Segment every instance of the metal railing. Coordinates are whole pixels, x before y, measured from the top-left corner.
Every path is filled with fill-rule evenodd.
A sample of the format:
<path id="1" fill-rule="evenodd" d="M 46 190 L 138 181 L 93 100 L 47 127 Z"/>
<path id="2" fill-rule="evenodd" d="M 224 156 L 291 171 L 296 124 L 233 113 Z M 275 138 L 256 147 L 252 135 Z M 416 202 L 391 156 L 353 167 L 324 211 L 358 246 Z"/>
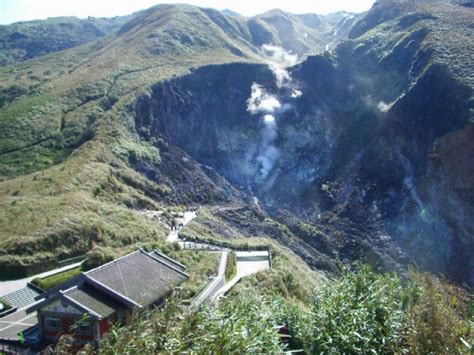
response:
<path id="1" fill-rule="evenodd" d="M 192 247 L 190 244 L 201 245 L 205 248 L 206 244 L 208 248 L 216 247 L 221 249 L 213 249 L 216 250 L 223 250 L 244 251 L 266 251 L 271 252 L 271 247 L 263 245 L 249 246 L 251 245 L 245 246 L 234 246 L 230 243 L 222 242 L 211 240 L 202 239 L 196 236 L 188 237 L 179 236 L 179 240 L 185 245 L 190 245 L 189 249 L 198 249 Z"/>
<path id="2" fill-rule="evenodd" d="M 0 337 L 0 354 L 29 354 L 31 350 L 27 347 L 22 345 L 20 341 L 18 340 L 4 337 Z"/>

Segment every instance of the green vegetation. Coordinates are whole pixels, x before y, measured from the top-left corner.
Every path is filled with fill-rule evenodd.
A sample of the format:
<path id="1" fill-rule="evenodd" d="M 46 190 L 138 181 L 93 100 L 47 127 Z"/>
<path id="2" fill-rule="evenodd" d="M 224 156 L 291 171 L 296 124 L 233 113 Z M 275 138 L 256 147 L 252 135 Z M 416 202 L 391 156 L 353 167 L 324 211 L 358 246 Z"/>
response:
<path id="1" fill-rule="evenodd" d="M 79 19 L 75 17 L 58 17 L 42 20 L 19 22 L 6 26 L 0 26 L 0 40 L 2 43 L 2 50 L 0 53 L 0 66 L 26 60 L 52 52 L 58 51 L 79 45 L 115 31 L 131 17 L 125 15 L 124 17 L 104 18 L 95 18 Z"/>
<path id="2" fill-rule="evenodd" d="M 0 63 L 5 64 L 34 57 L 35 59 L 0 68 L 0 277 L 25 276 L 56 266 L 60 260 L 87 253 L 85 269 L 93 268 L 139 247 L 159 249 L 188 266 L 190 279 L 180 292 L 187 301 L 202 288 L 217 268 L 218 253 L 181 251 L 164 243 L 170 221 L 167 215 L 171 206 L 213 201 L 206 193 L 190 188 L 187 182 L 201 179 L 211 186 L 216 183 L 205 174 L 202 178 L 187 169 L 183 155 L 167 157 L 173 148 L 161 139 L 140 140 L 135 129 L 134 102 L 137 96 L 150 90 L 150 86 L 204 65 L 234 62 L 263 62 L 253 47 L 272 39 L 276 44 L 299 45 L 294 52 L 323 48 L 316 18 L 288 16 L 274 11 L 251 21 L 226 19 L 214 11 L 182 6 L 163 5 L 148 11 L 122 28 L 119 34 L 87 43 L 91 39 L 118 29 L 123 23 L 91 20 L 97 32 L 82 31 L 84 20 L 61 19 L 0 28 L 0 38 L 12 38 L 16 43 L 0 54 Z M 221 218 L 203 208 L 201 219 L 190 224 L 184 232 L 237 247 L 262 245 L 271 248 L 273 269 L 243 279 L 224 301 L 191 315 L 183 306 L 172 303 L 143 320 L 137 319 L 130 326 L 115 329 L 109 342 L 104 347 L 104 353 L 206 352 L 280 352 L 284 347 L 275 330 L 276 325 L 287 325 L 291 334 L 290 347 L 311 352 L 376 352 L 461 353 L 467 351 L 460 338 L 473 344 L 463 293 L 427 276 L 413 276 L 409 285 L 404 288 L 395 275 L 379 275 L 364 267 L 356 273 L 345 273 L 340 280 L 328 281 L 326 273 L 311 270 L 303 260 L 281 245 L 301 247 L 300 240 L 284 225 L 255 210 L 234 210 Z M 456 11 L 442 5 L 433 15 L 442 19 L 440 29 L 421 21 L 408 31 L 401 30 L 394 19 L 339 47 L 340 57 L 333 61 L 349 73 L 367 73 L 375 68 L 383 68 L 373 81 L 378 95 L 388 103 L 398 98 L 407 78 L 389 70 L 393 67 L 405 74 L 425 70 L 424 60 L 445 63 L 461 78 L 472 82 L 469 57 L 465 53 L 471 19 L 466 11 Z M 299 227 L 300 235 L 315 244 L 325 245 L 325 232 L 309 225 Z M 75 275 L 72 271 L 45 281 L 48 287 Z M 163 212 L 163 218 L 153 220 L 140 213 L 146 209 Z M 412 49 L 417 53 L 416 62 L 393 66 L 392 60 L 408 60 Z M 425 27 L 430 34 L 423 43 L 416 41 L 418 30 Z M 55 54 L 42 55 L 80 44 L 86 44 Z M 332 198 L 333 188 L 328 187 L 320 192 Z M 334 243 L 343 244 L 347 241 L 337 234 Z M 34 43 L 40 43 L 35 52 L 26 51 Z M 287 32 L 287 21 L 297 26 Z M 231 259 L 227 276 L 233 274 Z M 349 101 L 350 111 L 359 109 Z M 302 134 L 311 141 L 313 133 Z"/>
<path id="3" fill-rule="evenodd" d="M 0 108 L 20 97 L 28 93 L 28 89 L 20 85 L 14 84 L 10 86 L 5 88 L 0 88 Z"/>
<path id="4" fill-rule="evenodd" d="M 394 275 L 378 275 L 367 268 L 363 268 L 356 273 L 347 273 L 341 281 L 327 286 L 316 292 L 314 301 L 310 340 L 304 347 L 315 353 L 333 352 L 352 353 L 378 353 L 382 352 L 395 353 L 400 353 L 404 351 L 405 314 L 404 293 L 399 279 Z"/>
<path id="5" fill-rule="evenodd" d="M 42 278 L 36 278 L 32 280 L 32 283 L 44 290 L 48 290 L 52 289 L 69 280 L 77 276 L 82 272 L 82 268 L 80 266 L 57 274 L 56 274 Z"/>
<path id="6" fill-rule="evenodd" d="M 427 275 L 413 274 L 409 285 L 403 288 L 399 278 L 393 274 L 377 274 L 367 267 L 362 267 L 354 272 L 348 272 L 338 280 L 331 281 L 315 292 L 309 309 L 300 303 L 282 296 L 279 292 L 232 294 L 219 303 L 208 305 L 197 313 L 190 313 L 174 301 L 163 309 L 150 313 L 145 320 L 136 319 L 124 328 L 116 327 L 102 349 L 104 354 L 114 354 L 121 351 L 152 353 L 162 352 L 229 353 L 235 352 L 244 353 L 279 352 L 286 349 L 301 350 L 307 353 L 345 353 L 349 354 L 392 353 L 402 353 L 469 354 L 468 348 L 461 342 L 460 337 L 468 341 L 473 334 L 463 312 L 466 305 L 462 291 L 448 297 L 446 286 Z M 281 326 L 287 328 L 290 337 L 282 339 L 276 330 Z"/>
<path id="7" fill-rule="evenodd" d="M 10 304 L 6 301 L 1 298 L 0 299 L 0 313 L 1 313 L 8 310 L 12 308 Z"/>
<path id="8" fill-rule="evenodd" d="M 229 251 L 226 267 L 225 277 L 226 281 L 228 281 L 232 280 L 235 276 L 237 272 L 237 261 L 235 252 L 231 251 L 230 253 Z"/>
<path id="9" fill-rule="evenodd" d="M 129 104 L 152 84 L 186 72 L 191 68 L 213 63 L 245 60 L 220 46 L 200 52 L 194 49 L 176 56 L 172 43 L 168 43 L 170 52 L 156 56 L 143 47 L 147 34 L 140 32 L 143 40 L 133 40 L 134 45 L 124 45 L 122 39 L 112 43 L 97 41 L 64 52 L 60 55 L 52 54 L 11 66 L 0 68 L 0 88 L 7 102 L 0 112 L 0 246 L 0 277 L 24 276 L 34 274 L 37 269 L 45 270 L 55 266 L 58 260 L 86 253 L 97 245 L 115 248 L 122 248 L 139 243 L 155 242 L 165 237 L 168 220 L 157 223 L 138 213 L 137 209 L 165 210 L 170 202 L 165 200 L 173 191 L 169 185 L 155 183 L 152 178 L 135 170 L 136 166 L 152 165 L 157 170 L 160 165 L 160 152 L 154 145 L 137 139 L 129 112 Z M 18 96 L 14 84 L 32 90 L 33 96 Z M 115 47 L 108 50 L 97 56 L 105 45 Z M 159 28 L 153 23 L 146 31 L 151 32 Z M 177 23 L 182 27 L 186 21 Z"/>
<path id="10" fill-rule="evenodd" d="M 448 353 L 452 354 L 463 353 L 469 353 L 466 344 L 470 344 L 472 350 L 474 343 L 474 299 L 464 291 L 441 281 L 429 274 L 423 274 L 411 273 L 411 287 L 412 293 L 408 299 L 410 307 L 407 315 L 409 330 L 407 336 L 407 343 L 409 348 L 413 353 L 426 354 L 431 353 L 435 354 Z"/>
<path id="11" fill-rule="evenodd" d="M 185 271 L 190 276 L 188 280 L 180 286 L 180 298 L 189 301 L 202 290 L 209 281 L 209 277 L 217 274 L 220 257 L 219 252 L 192 250 L 181 250 L 177 244 L 154 244 L 153 243 L 143 245 L 143 249 L 150 251 L 156 248 L 168 256 L 176 260 L 187 267 Z"/>
<path id="12" fill-rule="evenodd" d="M 88 252 L 84 261 L 82 265 L 82 270 L 87 271 L 93 269 L 113 260 L 116 258 L 116 254 L 110 248 L 106 248 L 98 246 Z"/>
<path id="13" fill-rule="evenodd" d="M 468 349 L 460 339 L 471 339 L 474 334 L 467 320 L 469 313 L 459 305 L 467 306 L 462 300 L 467 295 L 459 290 L 456 294 L 448 294 L 448 287 L 429 275 L 412 274 L 409 285 L 404 288 L 396 274 L 381 275 L 374 272 L 368 267 L 363 267 L 354 273 L 349 272 L 340 280 L 316 291 L 309 328 L 306 317 L 295 322 L 294 331 L 295 340 L 304 347 L 306 351 L 314 353 L 340 352 L 345 353 L 399 353 L 410 352 L 423 354 L 430 353 L 468 354 Z M 437 283 L 437 287 L 433 287 L 433 283 Z"/>
<path id="14" fill-rule="evenodd" d="M 233 299 L 225 299 L 217 305 L 213 305 L 206 307 L 199 312 L 190 314 L 182 307 L 174 303 L 170 303 L 164 309 L 154 312 L 145 321 L 135 320 L 128 326 L 124 328 L 116 328 L 111 332 L 111 336 L 101 349 L 103 354 L 134 353 L 177 353 L 190 351 L 194 353 L 203 354 L 215 353 L 220 354 L 237 352 L 246 353 L 279 352 L 284 348 L 276 331 L 277 320 L 274 316 L 277 306 L 276 302 L 250 295 L 237 300 Z"/>

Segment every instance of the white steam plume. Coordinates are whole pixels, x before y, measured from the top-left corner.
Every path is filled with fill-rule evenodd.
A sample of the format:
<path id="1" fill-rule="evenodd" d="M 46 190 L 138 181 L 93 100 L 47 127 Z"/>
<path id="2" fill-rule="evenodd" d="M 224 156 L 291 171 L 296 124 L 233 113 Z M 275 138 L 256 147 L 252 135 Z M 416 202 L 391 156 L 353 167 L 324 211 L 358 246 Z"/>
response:
<path id="1" fill-rule="evenodd" d="M 272 113 L 281 107 L 281 103 L 279 101 L 275 96 L 268 93 L 266 91 L 264 88 L 256 83 L 253 83 L 251 89 L 251 95 L 247 102 L 247 109 L 250 113 L 254 114 L 262 112 L 267 113 Z"/>
<path id="2" fill-rule="evenodd" d="M 288 71 L 284 68 L 295 65 L 297 63 L 298 57 L 296 54 L 292 54 L 284 49 L 280 47 L 269 44 L 265 44 L 261 47 L 263 52 L 270 60 L 269 66 L 275 76 L 277 85 L 279 88 L 292 81 Z"/>
<path id="3" fill-rule="evenodd" d="M 287 111 L 293 105 L 287 102 L 282 104 L 276 96 L 266 91 L 266 89 L 257 83 L 253 83 L 251 87 L 251 94 L 247 102 L 247 111 L 253 114 L 262 114 L 261 118 L 263 123 L 263 126 L 260 133 L 261 137 L 260 147 L 255 159 L 258 164 L 261 180 L 265 180 L 269 175 L 280 155 L 279 149 L 274 145 L 278 135 L 277 128 L 276 115 L 280 115 Z M 262 46 L 263 53 L 270 59 L 268 64 L 275 77 L 276 84 L 279 89 L 284 88 L 288 91 L 290 91 L 289 96 L 293 99 L 299 98 L 303 93 L 292 83 L 292 79 L 286 67 L 296 65 L 298 56 L 289 52 L 281 48 L 270 44 L 266 44 Z"/>
<path id="4" fill-rule="evenodd" d="M 258 155 L 256 159 L 260 166 L 260 170 L 261 178 L 264 179 L 268 176 L 280 154 L 274 143 L 277 137 L 277 129 L 275 116 L 272 114 L 279 109 L 280 109 L 281 105 L 277 98 L 273 95 L 269 94 L 265 89 L 258 84 L 254 83 L 251 88 L 251 95 L 247 102 L 247 109 L 251 114 L 266 113 L 263 117 L 263 127 L 261 131 L 261 146 Z"/>
<path id="5" fill-rule="evenodd" d="M 297 89 L 292 89 L 291 96 L 293 98 L 300 98 L 298 97 L 302 96 L 302 91 Z"/>
<path id="6" fill-rule="evenodd" d="M 390 110 L 391 106 L 390 104 L 386 104 L 384 101 L 380 101 L 377 105 L 378 110 L 381 112 L 386 112 Z"/>

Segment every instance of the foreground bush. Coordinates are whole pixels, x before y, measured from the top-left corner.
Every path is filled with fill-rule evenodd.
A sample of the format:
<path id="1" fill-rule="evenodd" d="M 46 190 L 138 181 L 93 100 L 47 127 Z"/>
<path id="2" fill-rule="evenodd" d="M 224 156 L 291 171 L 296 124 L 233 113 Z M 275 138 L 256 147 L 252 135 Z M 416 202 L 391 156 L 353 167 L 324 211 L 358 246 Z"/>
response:
<path id="1" fill-rule="evenodd" d="M 473 300 L 469 300 L 469 296 L 461 290 L 442 282 L 429 274 L 413 274 L 411 278 L 412 284 L 411 288 L 412 292 L 411 303 L 408 313 L 408 328 L 407 343 L 411 353 L 422 354 L 455 354 L 470 353 L 468 344 L 472 347 L 474 343 L 474 337 Z M 470 317 L 470 324 L 466 319 Z"/>
<path id="2" fill-rule="evenodd" d="M 472 340 L 472 331 L 469 321 L 469 298 L 467 293 L 448 285 L 429 275 L 413 273 L 407 286 L 403 287 L 399 278 L 394 274 L 379 274 L 367 267 L 361 267 L 357 272 L 349 272 L 339 279 L 315 291 L 313 305 L 304 305 L 290 298 L 273 293 L 266 296 L 255 296 L 250 293 L 229 297 L 216 304 L 210 305 L 196 313 L 191 313 L 173 303 L 158 311 L 153 312 L 147 320 L 135 321 L 125 328 L 116 328 L 102 350 L 106 354 L 131 353 L 177 353 L 188 352 L 202 354 L 253 353 L 269 353 L 280 352 L 288 349 L 301 350 L 309 354 L 403 354 L 469 354 L 469 344 Z M 283 338 L 277 332 L 282 325 L 287 336 Z"/>
<path id="3" fill-rule="evenodd" d="M 373 353 L 388 354 L 399 353 L 422 354 L 470 354 L 469 343 L 473 344 L 472 329 L 473 321 L 469 309 L 469 296 L 463 291 L 446 284 L 429 274 L 412 273 L 408 286 L 403 288 L 399 278 L 394 274 L 379 275 L 368 267 L 362 267 L 356 273 L 348 272 L 339 280 L 328 284 L 315 292 L 313 308 L 311 314 L 288 303 L 282 308 L 286 309 L 280 315 L 290 331 L 292 348 L 315 354 L 326 353 L 366 354 Z"/>
<path id="4" fill-rule="evenodd" d="M 383 276 L 373 272 L 366 267 L 355 273 L 349 273 L 339 282 L 325 287 L 316 293 L 314 303 L 313 331 L 309 348 L 312 353 L 332 352 L 355 353 L 379 353 L 383 352 L 394 353 L 404 351 L 403 340 L 406 319 L 403 302 L 403 291 L 400 280 L 394 275 L 387 275 Z"/>
<path id="5" fill-rule="evenodd" d="M 172 303 L 164 309 L 157 312 L 145 321 L 134 321 L 127 327 L 114 329 L 109 340 L 102 348 L 102 352 L 106 354 L 139 353 L 172 353 L 189 352 L 203 354 L 253 353 L 281 352 L 285 348 L 277 332 L 277 325 L 275 315 L 278 302 L 258 297 L 249 296 L 248 298 L 230 299 L 225 299 L 216 304 L 208 306 L 196 313 L 185 313 L 185 310 Z"/>

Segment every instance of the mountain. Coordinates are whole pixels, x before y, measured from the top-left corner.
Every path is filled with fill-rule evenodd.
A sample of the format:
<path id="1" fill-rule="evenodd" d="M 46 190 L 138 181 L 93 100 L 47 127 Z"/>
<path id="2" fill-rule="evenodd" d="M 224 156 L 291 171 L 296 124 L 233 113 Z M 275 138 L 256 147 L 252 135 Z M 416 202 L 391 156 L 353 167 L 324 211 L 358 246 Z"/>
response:
<path id="1" fill-rule="evenodd" d="M 239 17 L 243 16 L 238 13 L 229 9 L 225 9 L 221 11 L 224 15 L 228 16 Z"/>
<path id="2" fill-rule="evenodd" d="M 137 132 L 147 141 L 157 136 L 180 147 L 196 160 L 214 168 L 232 183 L 255 195 L 271 216 L 285 225 L 302 240 L 305 252 L 301 254 L 309 264 L 333 270 L 336 264 L 327 260 L 347 261 L 363 258 L 384 269 L 398 269 L 413 261 L 421 268 L 444 274 L 458 282 L 472 284 L 473 225 L 469 216 L 473 215 L 472 154 L 472 146 L 467 143 L 472 134 L 473 110 L 473 49 L 470 45 L 472 10 L 445 4 L 390 3 L 378 4 L 349 31 L 349 39 L 339 45 L 332 56 L 311 57 L 289 71 L 303 95 L 297 100 L 289 98 L 289 88 L 276 88 L 271 71 L 266 66 L 236 64 L 201 68 L 186 76 L 153 86 L 151 92 L 139 100 L 135 116 Z M 259 83 L 273 95 L 290 103 L 286 111 L 278 116 L 274 147 L 279 152 L 269 176 L 262 179 L 257 156 L 263 127 L 247 109 L 253 81 Z"/>
<path id="3" fill-rule="evenodd" d="M 26 274 L 100 246 L 118 249 L 165 238 L 168 220 L 155 223 L 144 216 L 144 210 L 166 211 L 176 206 L 203 205 L 210 209 L 198 227 L 229 238 L 258 236 L 273 239 L 301 257 L 310 267 L 333 275 L 355 260 L 367 261 L 382 270 L 398 270 L 402 275 L 413 261 L 422 269 L 444 274 L 452 281 L 472 285 L 473 213 L 472 135 L 474 82 L 472 37 L 474 14 L 472 8 L 441 2 L 381 1 L 366 14 L 294 15 L 275 10 L 251 18 L 228 16 L 222 12 L 185 5 L 160 5 L 141 12 L 107 34 L 84 44 L 0 68 L 0 262 L 2 276 Z M 279 54 L 293 64 L 289 69 L 267 65 Z M 258 108 L 262 100 L 273 107 Z"/>
<path id="4" fill-rule="evenodd" d="M 59 51 L 77 46 L 114 32 L 122 25 L 132 18 L 132 16 L 122 16 L 124 17 L 104 18 L 96 18 L 90 17 L 86 19 L 81 19 L 74 17 L 65 17 L 49 18 L 46 20 L 40 20 L 24 22 L 19 22 L 9 25 L 4 25 L 0 26 L 0 65 L 5 65 L 30 59 L 53 52 Z"/>
<path id="5" fill-rule="evenodd" d="M 229 10 L 218 11 L 211 9 L 200 9 L 184 5 L 160 5 L 124 17 L 79 19 L 74 17 L 63 17 L 16 23 L 9 25 L 0 26 L 0 66 L 30 59 L 47 54 L 79 46 L 105 36 L 109 36 L 105 42 L 114 41 L 116 32 L 120 30 L 119 37 L 132 27 L 141 26 L 140 33 L 147 33 L 147 38 L 142 40 L 154 49 L 152 54 L 156 55 L 168 50 L 174 51 L 198 44 L 208 46 L 218 42 L 213 37 L 213 30 L 220 31 L 230 37 L 226 40 L 238 40 L 245 47 L 250 46 L 253 52 L 263 44 L 272 42 L 281 45 L 288 50 L 294 49 L 295 54 L 303 56 L 325 49 L 326 44 L 334 43 L 344 37 L 344 28 L 352 24 L 355 15 L 347 13 L 332 14 L 324 17 L 312 14 L 294 15 L 278 10 L 250 18 L 246 18 Z M 172 23 L 165 29 L 168 18 Z M 241 48 L 237 47 L 233 49 L 238 53 Z M 342 23 L 337 23 L 345 17 L 346 21 Z M 192 31 L 202 29 L 197 34 Z M 198 40 L 193 44 L 194 36 Z M 186 21 L 179 24 L 179 20 Z M 211 26 L 205 29 L 205 25 Z"/>

